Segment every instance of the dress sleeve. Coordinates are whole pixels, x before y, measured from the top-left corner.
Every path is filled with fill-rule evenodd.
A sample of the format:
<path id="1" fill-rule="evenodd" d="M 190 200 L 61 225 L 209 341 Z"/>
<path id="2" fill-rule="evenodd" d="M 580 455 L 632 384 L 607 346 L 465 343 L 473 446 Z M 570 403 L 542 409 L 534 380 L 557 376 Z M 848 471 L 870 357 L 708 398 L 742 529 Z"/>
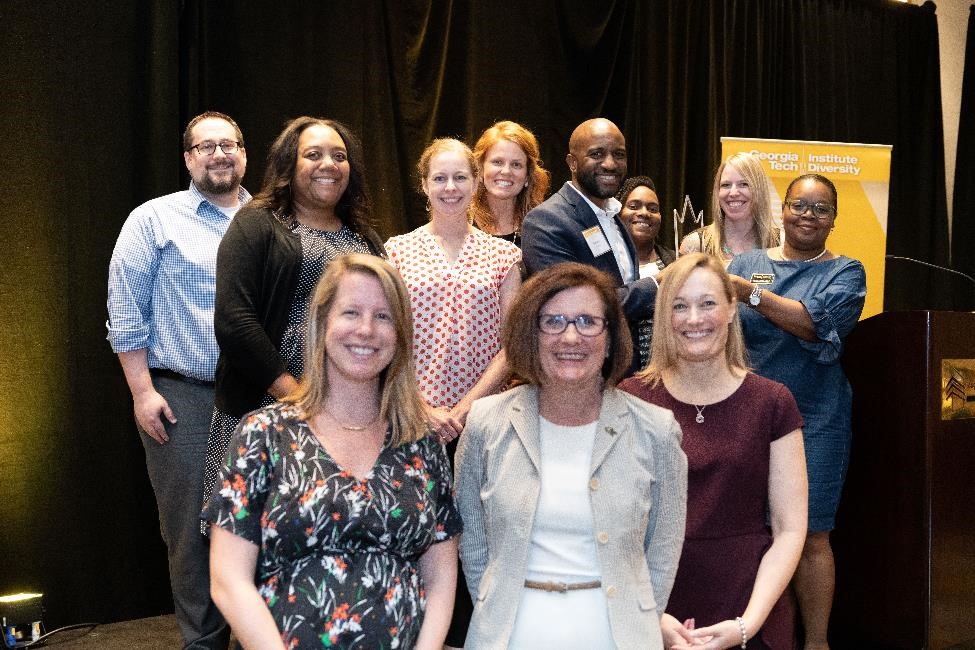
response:
<path id="1" fill-rule="evenodd" d="M 824 288 L 801 300 L 813 322 L 817 337 L 816 341 L 798 340 L 801 346 L 814 354 L 817 362 L 821 364 L 832 364 L 838 360 L 842 352 L 844 340 L 859 320 L 864 305 L 866 293 L 866 278 L 864 268 L 859 261 L 849 259 L 831 278 Z"/>
<path id="2" fill-rule="evenodd" d="M 402 262 L 401 255 L 399 248 L 400 240 L 400 236 L 394 236 L 387 240 L 384 245 L 385 250 L 388 256 L 388 260 L 397 270 L 401 270 L 401 266 Z"/>
<path id="3" fill-rule="evenodd" d="M 208 505 L 203 512 L 203 519 L 259 546 L 262 541 L 262 515 L 272 476 L 272 459 L 278 454 L 271 438 L 276 424 L 272 409 L 263 409 L 246 416 L 239 424 L 229 445 L 224 464 L 221 468 Z"/>
<path id="4" fill-rule="evenodd" d="M 455 504 L 453 492 L 453 479 L 449 461 L 445 448 L 432 436 L 428 436 L 423 443 L 426 449 L 427 463 L 437 496 L 436 521 L 436 531 L 435 540 L 438 542 L 447 540 L 461 533 L 464 528 L 462 520 Z"/>
<path id="5" fill-rule="evenodd" d="M 237 372 L 251 378 L 254 383 L 267 387 L 287 369 L 275 343 L 268 335 L 260 319 L 262 304 L 262 283 L 268 258 L 270 231 L 259 227 L 260 219 L 267 218 L 263 214 L 244 208 L 232 221 L 218 248 L 214 324 L 215 334 L 225 360 Z"/>
<path id="6" fill-rule="evenodd" d="M 794 397 L 788 388 L 778 382 L 774 382 L 775 390 L 770 392 L 770 397 L 773 401 L 772 417 L 770 423 L 770 440 L 777 440 L 794 431 L 802 428 L 804 423 Z"/>
<path id="7" fill-rule="evenodd" d="M 485 525 L 485 515 L 480 495 L 484 479 L 483 442 L 479 424 L 482 419 L 480 403 L 475 402 L 469 414 L 464 432 L 460 437 L 455 458 L 456 492 L 457 505 L 463 521 L 464 531 L 460 541 L 460 557 L 467 584 L 472 600 L 476 601 L 480 582 L 488 563 L 488 549 Z"/>
<path id="8" fill-rule="evenodd" d="M 498 287 L 502 285 L 504 281 L 511 269 L 517 267 L 522 260 L 522 251 L 514 244 L 510 242 L 496 238 L 494 238 L 498 244 L 504 244 L 498 248 L 498 255 L 497 274 L 495 280 Z"/>

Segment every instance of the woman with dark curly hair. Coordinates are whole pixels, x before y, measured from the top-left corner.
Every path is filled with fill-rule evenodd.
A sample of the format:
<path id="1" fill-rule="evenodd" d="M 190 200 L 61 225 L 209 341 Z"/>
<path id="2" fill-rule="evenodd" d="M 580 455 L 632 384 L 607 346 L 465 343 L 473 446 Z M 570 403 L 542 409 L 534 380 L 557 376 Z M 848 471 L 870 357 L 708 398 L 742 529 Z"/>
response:
<path id="1" fill-rule="evenodd" d="M 221 350 L 215 376 L 215 405 L 207 451 L 204 498 L 208 497 L 224 454 L 239 419 L 248 412 L 270 404 L 296 389 L 302 374 L 304 342 L 309 299 L 330 261 L 344 254 L 361 253 L 385 256 L 381 239 L 368 223 L 369 204 L 361 144 L 346 125 L 332 120 L 305 116 L 290 120 L 270 148 L 262 189 L 234 218 L 218 248 L 214 329 Z"/>
<path id="2" fill-rule="evenodd" d="M 664 268 L 675 261 L 675 252 L 659 243 L 659 235 L 662 221 L 660 203 L 653 180 L 647 176 L 634 176 L 625 181 L 617 196 L 622 206 L 620 213 L 621 220 L 626 227 L 634 243 L 639 263 L 639 274 L 641 278 L 657 277 Z M 652 316 L 638 321 L 638 349 L 640 360 L 640 368 L 645 367 L 649 360 L 653 323 Z"/>

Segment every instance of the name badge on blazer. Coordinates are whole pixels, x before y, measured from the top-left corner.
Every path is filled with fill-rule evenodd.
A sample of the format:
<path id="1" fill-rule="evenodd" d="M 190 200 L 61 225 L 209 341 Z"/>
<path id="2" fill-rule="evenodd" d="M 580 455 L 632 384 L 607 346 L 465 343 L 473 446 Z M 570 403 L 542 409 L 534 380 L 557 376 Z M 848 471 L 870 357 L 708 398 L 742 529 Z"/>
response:
<path id="1" fill-rule="evenodd" d="M 599 226 L 596 226 L 583 230 L 582 233 L 594 257 L 597 257 L 612 250 L 610 245 Z"/>
<path id="2" fill-rule="evenodd" d="M 774 274 L 757 273 L 753 273 L 751 277 L 751 283 L 758 285 L 769 285 L 773 284 L 775 278 Z"/>

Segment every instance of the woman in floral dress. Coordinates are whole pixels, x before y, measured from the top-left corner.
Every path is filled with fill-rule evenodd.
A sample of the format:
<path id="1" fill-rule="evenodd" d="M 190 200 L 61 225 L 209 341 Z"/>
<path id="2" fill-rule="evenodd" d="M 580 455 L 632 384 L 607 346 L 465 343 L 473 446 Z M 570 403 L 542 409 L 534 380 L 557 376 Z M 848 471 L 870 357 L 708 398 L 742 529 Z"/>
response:
<path id="1" fill-rule="evenodd" d="M 248 415 L 237 428 L 205 516 L 211 523 L 212 589 L 215 601 L 245 648 L 441 648 L 449 624 L 456 582 L 457 537 L 462 525 L 452 500 L 449 464 L 440 441 L 427 435 L 425 409 L 416 389 L 410 350 L 412 321 L 407 290 L 392 267 L 377 257 L 356 254 L 332 261 L 310 304 L 306 373 L 298 389 L 280 402 Z"/>

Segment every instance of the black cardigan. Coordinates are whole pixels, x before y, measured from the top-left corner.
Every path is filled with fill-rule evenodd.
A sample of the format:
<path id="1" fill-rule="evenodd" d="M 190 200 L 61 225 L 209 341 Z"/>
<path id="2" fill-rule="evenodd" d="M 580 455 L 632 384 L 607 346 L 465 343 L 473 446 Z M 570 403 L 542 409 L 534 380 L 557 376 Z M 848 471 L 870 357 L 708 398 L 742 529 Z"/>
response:
<path id="1" fill-rule="evenodd" d="M 218 247 L 214 327 L 220 353 L 215 375 L 215 406 L 222 411 L 238 418 L 258 407 L 270 384 L 287 369 L 277 347 L 285 330 L 300 275 L 302 252 L 300 236 L 290 230 L 266 208 L 254 208 L 245 206 L 234 217 Z M 382 241 L 371 227 L 366 226 L 361 233 L 373 254 L 386 258 Z"/>

